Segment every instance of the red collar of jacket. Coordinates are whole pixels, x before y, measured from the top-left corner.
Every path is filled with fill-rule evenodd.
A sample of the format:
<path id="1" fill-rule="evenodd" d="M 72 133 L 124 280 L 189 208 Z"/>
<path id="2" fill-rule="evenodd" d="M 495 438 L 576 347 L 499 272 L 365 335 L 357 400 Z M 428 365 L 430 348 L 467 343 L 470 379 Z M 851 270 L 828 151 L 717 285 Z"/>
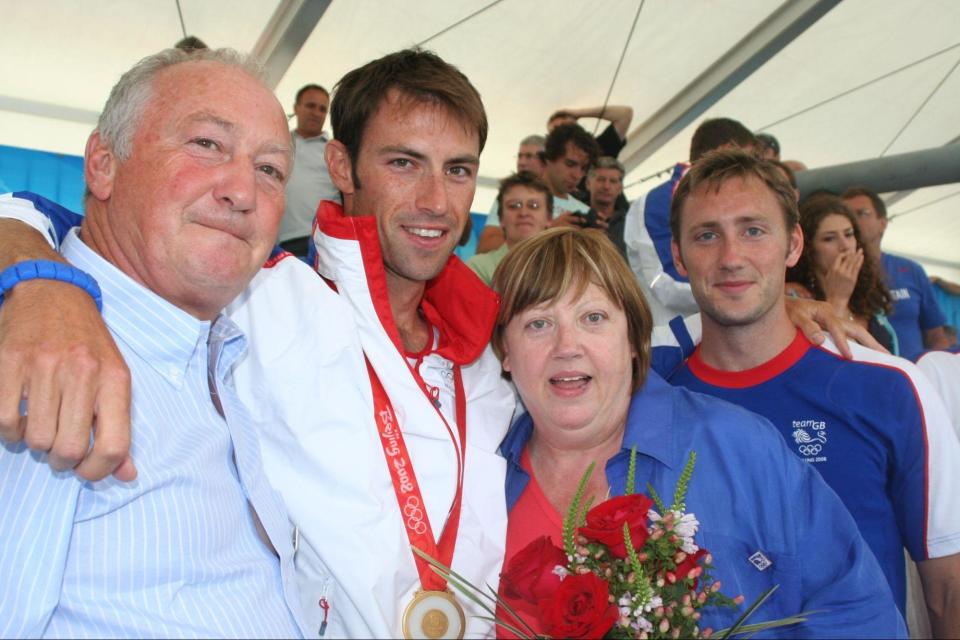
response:
<path id="1" fill-rule="evenodd" d="M 427 283 L 421 305 L 424 315 L 431 325 L 438 329 L 439 341 L 436 353 L 457 364 L 464 365 L 474 361 L 480 356 L 489 342 L 499 308 L 499 296 L 485 284 L 455 255 L 451 255 L 441 272 Z M 359 242 L 366 282 L 379 320 L 398 350 L 405 351 L 394 322 L 387 292 L 386 278 L 375 216 L 346 216 L 339 204 L 323 200 L 318 210 L 316 223 L 321 233 L 317 237 L 317 242 L 323 242 L 323 236 Z"/>

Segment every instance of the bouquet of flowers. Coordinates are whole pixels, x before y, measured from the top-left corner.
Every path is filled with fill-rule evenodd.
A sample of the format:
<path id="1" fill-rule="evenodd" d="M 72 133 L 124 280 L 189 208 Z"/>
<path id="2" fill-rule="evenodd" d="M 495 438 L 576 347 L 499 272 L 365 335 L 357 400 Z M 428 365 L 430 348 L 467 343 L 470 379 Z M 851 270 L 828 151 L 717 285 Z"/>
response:
<path id="1" fill-rule="evenodd" d="M 649 496 L 634 493 L 635 449 L 631 455 L 626 491 L 595 506 L 584 504 L 583 494 L 593 466 L 584 475 L 563 523 L 563 550 L 555 546 L 547 536 L 536 539 L 510 559 L 501 577 L 503 591 L 522 611 L 535 617 L 547 638 L 708 638 L 715 634 L 722 638 L 800 623 L 807 618 L 800 616 L 747 625 L 746 620 L 770 595 L 776 587 L 761 595 L 740 617 L 734 626 L 717 632 L 700 626 L 701 610 L 708 607 L 737 607 L 743 603 L 743 596 L 731 598 L 720 592 L 721 584 L 710 576 L 712 555 L 693 541 L 699 525 L 694 513 L 685 513 L 684 501 L 697 456 L 692 452 L 677 484 L 672 503 L 668 509 L 651 485 L 647 485 Z M 534 638 L 539 634 L 501 597 L 485 593 L 463 580 L 459 575 L 425 557 L 452 585 L 493 614 L 492 620 L 520 638 Z M 499 605 L 509 614 L 506 619 L 499 619 L 485 600 Z"/>

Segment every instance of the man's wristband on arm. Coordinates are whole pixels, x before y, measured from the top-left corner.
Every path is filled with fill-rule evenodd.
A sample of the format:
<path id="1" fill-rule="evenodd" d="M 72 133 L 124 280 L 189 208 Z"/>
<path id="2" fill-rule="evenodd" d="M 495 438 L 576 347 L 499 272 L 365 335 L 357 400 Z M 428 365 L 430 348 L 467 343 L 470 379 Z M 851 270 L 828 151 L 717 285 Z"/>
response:
<path id="1" fill-rule="evenodd" d="M 5 294 L 17 284 L 24 281 L 36 279 L 55 280 L 72 284 L 86 291 L 93 299 L 99 311 L 102 311 L 102 296 L 99 286 L 94 278 L 85 272 L 67 264 L 45 260 L 30 260 L 17 263 L 0 272 L 0 304 L 2 304 Z"/>

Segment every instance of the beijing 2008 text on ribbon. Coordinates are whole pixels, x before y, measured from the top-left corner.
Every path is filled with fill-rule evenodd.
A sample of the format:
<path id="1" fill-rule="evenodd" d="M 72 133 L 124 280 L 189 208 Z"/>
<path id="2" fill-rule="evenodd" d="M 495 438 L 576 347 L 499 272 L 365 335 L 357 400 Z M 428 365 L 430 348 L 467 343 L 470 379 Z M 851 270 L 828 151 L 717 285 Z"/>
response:
<path id="1" fill-rule="evenodd" d="M 457 465 L 457 487 L 452 505 L 439 540 L 433 534 L 413 465 L 391 403 L 381 382 L 368 359 L 367 366 L 373 394 L 375 419 L 404 525 L 410 544 L 449 566 L 452 562 L 459 524 L 462 500 L 466 434 L 466 422 L 465 395 L 459 366 L 454 366 L 456 416 L 459 444 L 447 421 L 440 416 L 446 426 L 456 453 Z M 419 556 L 414 555 L 421 586 L 405 609 L 402 620 L 402 630 L 405 638 L 464 638 L 465 618 L 463 609 L 447 586 L 447 582 L 429 568 L 428 563 Z M 418 375 L 420 386 L 426 388 Z"/>

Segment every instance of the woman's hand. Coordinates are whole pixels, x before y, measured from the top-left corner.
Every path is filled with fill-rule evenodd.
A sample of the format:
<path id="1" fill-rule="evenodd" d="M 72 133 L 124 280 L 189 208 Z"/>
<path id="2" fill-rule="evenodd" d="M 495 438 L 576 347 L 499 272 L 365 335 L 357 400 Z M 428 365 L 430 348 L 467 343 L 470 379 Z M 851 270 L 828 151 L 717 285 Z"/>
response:
<path id="1" fill-rule="evenodd" d="M 856 285 L 858 276 L 864 260 L 863 249 L 858 249 L 854 252 L 842 253 L 837 256 L 830 268 L 822 278 L 821 283 L 826 299 L 842 317 L 849 317 L 849 302 Z"/>
<path id="2" fill-rule="evenodd" d="M 843 357 L 851 360 L 853 356 L 847 340 L 852 340 L 866 347 L 885 353 L 889 352 L 871 336 L 868 330 L 853 320 L 849 320 L 844 317 L 837 317 L 830 305 L 822 301 L 785 297 L 786 310 L 791 322 L 800 329 L 813 344 L 822 344 L 825 338 L 824 332 L 828 332 Z"/>

